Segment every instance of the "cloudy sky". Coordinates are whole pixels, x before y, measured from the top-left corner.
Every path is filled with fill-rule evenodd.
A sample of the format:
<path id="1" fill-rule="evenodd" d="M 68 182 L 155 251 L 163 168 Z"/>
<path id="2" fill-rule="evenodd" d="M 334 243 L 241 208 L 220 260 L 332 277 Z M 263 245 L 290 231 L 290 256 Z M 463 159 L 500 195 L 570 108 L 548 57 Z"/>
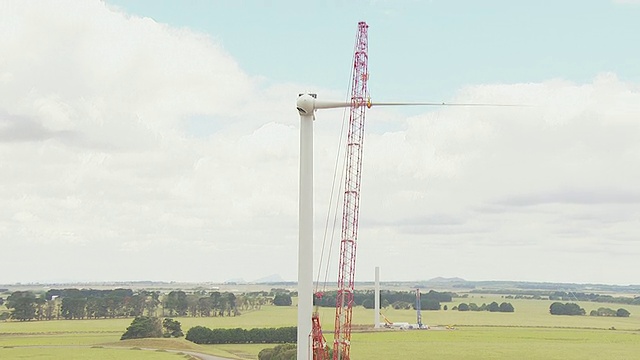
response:
<path id="1" fill-rule="evenodd" d="M 380 265 L 382 280 L 413 280 L 456 276 L 471 280 L 511 280 L 640 284 L 640 47 L 640 1 L 372 1 L 302 3 L 297 1 L 15 1 L 0 2 L 0 270 L 0 283 L 27 282 L 156 280 L 163 281 L 222 281 L 241 278 L 250 281 L 276 273 L 286 280 L 297 279 L 298 115 L 294 105 L 298 92 L 311 91 L 324 99 L 342 100 L 347 96 L 357 21 L 369 22 L 369 86 L 374 101 L 411 101 L 515 103 L 528 107 L 372 109 L 368 111 L 361 199 L 361 220 L 356 279 L 373 280 L 374 267 Z M 344 111 L 319 111 L 315 125 L 316 244 L 318 260 L 328 212 Z M 337 254 L 330 258 L 330 283 L 336 276 Z"/>

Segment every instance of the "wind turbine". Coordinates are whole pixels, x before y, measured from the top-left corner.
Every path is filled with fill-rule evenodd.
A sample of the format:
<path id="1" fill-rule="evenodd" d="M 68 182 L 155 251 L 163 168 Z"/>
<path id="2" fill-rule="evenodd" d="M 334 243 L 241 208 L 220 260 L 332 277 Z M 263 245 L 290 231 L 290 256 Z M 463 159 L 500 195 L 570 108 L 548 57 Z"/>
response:
<path id="1" fill-rule="evenodd" d="M 351 107 L 351 103 L 342 102 L 318 101 L 316 94 L 299 94 L 297 101 L 297 109 L 300 115 L 300 154 L 299 177 L 299 234 L 298 257 L 298 310 L 297 333 L 297 360 L 309 360 L 310 343 L 309 338 L 312 329 L 313 291 L 313 155 L 313 123 L 316 109 L 325 109 Z"/>
<path id="2" fill-rule="evenodd" d="M 317 94 L 307 93 L 299 94 L 296 104 L 300 117 L 299 213 L 298 290 L 297 360 L 310 360 L 310 339 L 313 329 L 314 343 L 314 355 L 324 359 L 327 354 L 316 354 L 316 332 L 314 326 L 319 327 L 319 322 L 312 322 L 313 312 L 313 136 L 313 124 L 316 109 L 351 108 L 351 115 L 349 127 L 347 166 L 347 183 L 345 191 L 343 222 L 343 238 L 341 244 L 341 252 L 334 338 L 334 359 L 349 360 L 350 355 L 351 313 L 355 265 L 355 246 L 357 241 L 360 170 L 362 154 L 362 142 L 364 130 L 364 117 L 365 109 L 375 106 L 402 106 L 411 105 L 434 106 L 519 106 L 496 104 L 461 104 L 426 102 L 391 102 L 371 103 L 367 87 L 368 77 L 367 31 L 368 25 L 364 22 L 360 22 L 357 36 L 351 97 L 350 102 L 328 101 L 317 100 Z M 320 330 L 319 337 L 324 341 Z M 347 308 L 343 313 L 342 308 Z M 352 138 L 353 133 L 357 134 Z"/>

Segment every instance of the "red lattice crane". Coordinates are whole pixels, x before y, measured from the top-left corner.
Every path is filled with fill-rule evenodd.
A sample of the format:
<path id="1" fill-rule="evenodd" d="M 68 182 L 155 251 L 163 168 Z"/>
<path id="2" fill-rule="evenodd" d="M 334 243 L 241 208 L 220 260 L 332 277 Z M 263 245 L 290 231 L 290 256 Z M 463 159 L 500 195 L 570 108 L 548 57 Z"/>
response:
<path id="1" fill-rule="evenodd" d="M 333 360 L 350 360 L 351 327 L 352 311 L 354 299 L 354 291 L 356 256 L 358 234 L 360 191 L 365 118 L 366 109 L 370 107 L 368 85 L 368 25 L 364 22 L 359 22 L 355 47 L 351 91 L 350 115 L 348 128 L 346 152 L 346 166 L 344 190 L 342 226 L 336 304 L 333 355 Z M 312 348 L 314 360 L 321 360 L 328 359 L 328 348 L 321 329 L 318 313 L 312 315 Z"/>
<path id="2" fill-rule="evenodd" d="M 350 359 L 351 326 L 355 276 L 356 253 L 358 234 L 360 193 L 365 117 L 369 96 L 367 83 L 368 79 L 368 25 L 361 21 L 358 25 L 351 92 L 351 103 L 347 142 L 346 172 L 344 190 L 342 229 L 339 266 L 334 337 L 334 359 L 346 360 Z"/>

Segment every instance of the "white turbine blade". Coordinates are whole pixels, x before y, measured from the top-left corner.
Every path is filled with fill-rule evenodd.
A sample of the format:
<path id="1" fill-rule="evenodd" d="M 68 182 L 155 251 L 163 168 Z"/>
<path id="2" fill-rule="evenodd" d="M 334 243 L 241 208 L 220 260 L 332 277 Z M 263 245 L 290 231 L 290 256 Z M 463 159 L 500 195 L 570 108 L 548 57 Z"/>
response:
<path id="1" fill-rule="evenodd" d="M 351 102 L 345 102 L 329 101 L 315 100 L 315 109 L 321 109 L 340 108 L 351 107 Z"/>
<path id="2" fill-rule="evenodd" d="M 499 107 L 516 107 L 525 106 L 527 105 L 513 104 L 503 104 L 481 103 L 449 103 L 441 102 L 443 103 L 429 102 L 370 102 L 370 107 L 377 106 L 476 106 Z"/>

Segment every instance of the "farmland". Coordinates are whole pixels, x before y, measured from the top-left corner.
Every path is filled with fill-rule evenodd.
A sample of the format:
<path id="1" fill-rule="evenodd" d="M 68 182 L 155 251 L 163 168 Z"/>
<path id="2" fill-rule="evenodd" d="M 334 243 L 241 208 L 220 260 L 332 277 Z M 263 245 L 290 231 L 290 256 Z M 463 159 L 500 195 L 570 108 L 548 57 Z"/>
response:
<path id="1" fill-rule="evenodd" d="M 375 331 L 371 325 L 374 316 L 373 311 L 358 307 L 354 308 L 353 323 L 358 325 L 352 340 L 352 358 L 357 359 L 421 358 L 496 359 L 530 358 L 535 359 L 582 359 L 600 356 L 619 359 L 635 359 L 640 351 L 640 305 L 623 305 L 632 314 L 629 318 L 584 316 L 556 316 L 549 314 L 550 300 L 508 299 L 516 309 L 514 313 L 463 312 L 450 309 L 462 302 L 479 304 L 504 301 L 503 295 L 469 294 L 467 298 L 455 298 L 453 302 L 446 304 L 450 310 L 423 311 L 423 322 L 432 325 L 449 326 L 452 330 Z M 152 340 L 118 341 L 131 319 L 114 319 L 33 321 L 23 322 L 0 322 L 0 359 L 32 358 L 51 359 L 63 358 L 128 359 L 163 359 L 178 358 L 177 353 L 158 350 L 192 351 L 239 359 L 256 359 L 259 351 L 269 345 L 261 344 L 237 345 L 198 345 L 182 340 L 157 339 Z M 177 317 L 185 331 L 197 325 L 213 328 L 243 328 L 295 326 L 297 313 L 296 307 L 267 305 L 258 310 L 252 310 L 235 317 Z M 389 308 L 382 311 L 393 322 L 415 322 L 415 311 Z M 333 323 L 333 308 L 321 308 L 321 318 L 328 341 L 331 341 L 331 330 Z M 603 306 L 618 309 L 621 304 L 578 302 L 588 312 Z"/>

